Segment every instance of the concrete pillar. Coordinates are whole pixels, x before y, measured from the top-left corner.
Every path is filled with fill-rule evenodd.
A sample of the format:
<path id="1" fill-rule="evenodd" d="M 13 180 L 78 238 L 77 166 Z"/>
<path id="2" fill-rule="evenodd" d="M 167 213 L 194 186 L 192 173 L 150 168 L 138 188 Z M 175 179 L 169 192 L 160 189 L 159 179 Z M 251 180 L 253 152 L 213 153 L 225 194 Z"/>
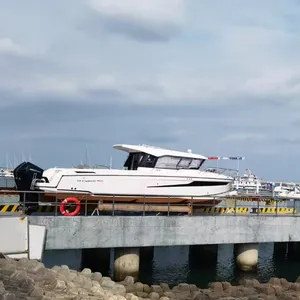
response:
<path id="1" fill-rule="evenodd" d="M 154 257 L 154 247 L 141 247 L 140 250 L 140 260 L 142 261 L 146 260 L 147 261 L 152 261 Z"/>
<path id="2" fill-rule="evenodd" d="M 111 248 L 91 248 L 87 249 L 82 249 L 82 269 L 85 268 L 89 268 L 94 272 L 101 272 L 103 276 L 109 276 L 110 266 L 110 262 Z"/>
<path id="3" fill-rule="evenodd" d="M 116 281 L 122 281 L 124 280 L 126 276 L 130 276 L 134 277 L 135 280 L 138 280 L 139 274 L 140 253 L 140 249 L 138 248 L 115 248 L 114 272 L 114 276 Z"/>
<path id="4" fill-rule="evenodd" d="M 214 264 L 217 260 L 218 250 L 218 246 L 219 245 L 216 244 L 212 245 L 191 245 L 189 248 L 189 257 L 190 265 L 196 264 L 206 265 L 210 264 L 213 262 Z"/>
<path id="5" fill-rule="evenodd" d="M 251 271 L 253 271 L 257 269 L 258 259 L 258 250 L 259 244 L 255 243 L 250 243 L 246 244 L 235 244 L 236 262 L 239 269 L 246 272 Z"/>

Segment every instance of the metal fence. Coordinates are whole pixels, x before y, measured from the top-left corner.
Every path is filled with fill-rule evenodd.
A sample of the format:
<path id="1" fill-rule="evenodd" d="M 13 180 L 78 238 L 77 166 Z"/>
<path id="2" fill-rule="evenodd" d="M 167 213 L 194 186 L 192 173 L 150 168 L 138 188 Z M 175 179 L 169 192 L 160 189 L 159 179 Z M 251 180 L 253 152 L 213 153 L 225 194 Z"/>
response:
<path id="1" fill-rule="evenodd" d="M 157 215 L 172 216 L 176 215 L 197 216 L 255 216 L 259 215 L 268 216 L 298 216 L 298 211 L 300 211 L 300 200 L 284 200 L 273 199 L 269 197 L 218 197 L 212 198 L 195 196 L 187 197 L 182 195 L 172 196 L 158 195 L 154 196 L 138 195 L 128 195 L 124 196 L 114 195 L 93 195 L 81 193 L 53 193 L 37 191 L 9 191 L 0 191 L 0 214 L 15 213 L 19 213 L 31 215 L 79 216 L 126 215 L 130 216 L 134 215 L 139 216 Z M 76 201 L 70 202 L 65 199 L 75 198 Z"/>

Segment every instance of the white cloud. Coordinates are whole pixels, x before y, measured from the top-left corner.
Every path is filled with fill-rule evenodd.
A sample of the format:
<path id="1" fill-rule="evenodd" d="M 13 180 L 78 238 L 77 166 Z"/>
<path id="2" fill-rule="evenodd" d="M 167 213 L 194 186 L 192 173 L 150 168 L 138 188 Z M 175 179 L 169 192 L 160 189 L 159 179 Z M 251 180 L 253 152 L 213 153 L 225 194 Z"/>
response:
<path id="1" fill-rule="evenodd" d="M 220 140 L 223 142 L 241 142 L 239 143 L 249 142 L 262 141 L 267 139 L 267 136 L 265 134 L 257 133 L 234 133 L 226 135 Z"/>
<path id="2" fill-rule="evenodd" d="M 0 54 L 6 54 L 21 55 L 25 52 L 24 51 L 20 46 L 15 43 L 9 38 L 0 38 Z"/>
<path id="3" fill-rule="evenodd" d="M 300 104 L 300 63 L 299 59 L 300 39 L 300 6 L 293 0 L 272 0 L 242 2 L 238 0 L 218 1 L 190 0 L 135 0 L 64 1 L 54 0 L 48 3 L 32 0 L 30 4 L 12 1 L 3 1 L 0 12 L 1 25 L 0 32 L 0 100 L 1 109 L 7 108 L 7 116 L 19 110 L 23 116 L 27 101 L 30 106 L 26 111 L 29 116 L 36 109 L 37 124 L 26 129 L 38 138 L 36 126 L 41 120 L 43 115 L 52 112 L 52 118 L 46 119 L 56 124 L 55 128 L 49 123 L 41 129 L 52 128 L 52 132 L 62 131 L 66 135 L 73 129 L 80 140 L 88 132 L 91 139 L 96 136 L 100 143 L 110 144 L 123 139 L 140 143 L 150 141 L 185 149 L 189 147 L 204 153 L 216 153 L 232 155 L 232 147 L 237 153 L 251 155 L 254 142 L 256 153 L 264 154 L 276 147 L 284 155 L 288 149 L 297 155 Z M 8 124 L 21 134 L 24 127 L 17 122 L 23 118 L 16 114 L 13 122 L 6 121 L 3 126 Z M 82 119 L 71 126 L 63 122 L 72 111 L 72 120 Z M 101 135 L 90 128 L 106 128 Z"/>
<path id="4" fill-rule="evenodd" d="M 151 40 L 168 38 L 171 35 L 180 27 L 184 24 L 185 18 L 185 5 L 184 0 L 145 0 L 141 1 L 137 0 L 128 0 L 124 1 L 116 0 L 89 0 L 90 5 L 102 18 L 106 18 L 104 24 L 109 30 L 127 34 L 128 35 L 137 39 L 145 40 L 147 39 Z M 145 36 L 143 37 L 143 32 Z"/>

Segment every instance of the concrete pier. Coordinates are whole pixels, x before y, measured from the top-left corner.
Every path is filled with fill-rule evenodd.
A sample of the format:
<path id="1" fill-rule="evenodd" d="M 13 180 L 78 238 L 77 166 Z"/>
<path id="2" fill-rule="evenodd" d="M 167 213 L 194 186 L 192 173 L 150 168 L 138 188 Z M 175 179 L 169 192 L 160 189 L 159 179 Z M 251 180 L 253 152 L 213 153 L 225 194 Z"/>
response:
<path id="1" fill-rule="evenodd" d="M 123 281 L 126 277 L 127 276 L 132 276 L 137 282 L 139 275 L 140 253 L 140 249 L 138 248 L 131 248 L 127 247 L 129 248 L 115 248 L 114 269 L 114 276 L 116 281 Z"/>
<path id="2" fill-rule="evenodd" d="M 257 269 L 258 259 L 258 250 L 259 244 L 257 243 L 250 243 L 246 244 L 235 244 L 236 263 L 240 270 L 247 272 L 249 271 L 253 271 Z"/>

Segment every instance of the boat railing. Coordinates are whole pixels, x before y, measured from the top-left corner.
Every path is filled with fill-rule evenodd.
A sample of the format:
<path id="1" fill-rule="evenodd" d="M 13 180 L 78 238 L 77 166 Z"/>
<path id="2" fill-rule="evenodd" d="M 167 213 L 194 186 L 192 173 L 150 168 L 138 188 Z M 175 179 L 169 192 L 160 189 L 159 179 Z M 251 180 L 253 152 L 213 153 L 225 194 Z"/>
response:
<path id="1" fill-rule="evenodd" d="M 238 176 L 238 170 L 234 169 L 226 168 L 212 167 L 208 167 L 204 169 L 204 171 L 209 172 L 215 173 L 228 176 L 234 178 Z"/>
<path id="2" fill-rule="evenodd" d="M 163 195 L 152 197 L 144 195 L 127 195 L 121 198 L 117 195 L 94 195 L 76 192 L 67 194 L 50 192 L 34 191 L 0 191 L 0 215 L 13 215 L 17 213 L 23 215 L 45 215 L 65 217 L 76 216 L 115 216 L 119 215 L 126 216 L 148 216 L 152 215 L 161 216 L 200 216 L 204 217 L 209 216 L 236 216 L 253 217 L 261 215 L 265 216 L 274 217 L 300 216 L 300 200 L 287 199 L 285 200 L 272 198 L 269 196 L 255 196 L 249 197 L 235 196 L 221 197 L 215 196 L 214 198 L 200 197 L 196 195 L 192 196 L 179 195 L 170 197 Z M 67 202 L 65 205 L 63 200 L 72 198 L 79 200 L 74 203 Z M 34 199 L 31 195 L 35 195 Z M 77 209 L 77 213 L 73 214 Z"/>

